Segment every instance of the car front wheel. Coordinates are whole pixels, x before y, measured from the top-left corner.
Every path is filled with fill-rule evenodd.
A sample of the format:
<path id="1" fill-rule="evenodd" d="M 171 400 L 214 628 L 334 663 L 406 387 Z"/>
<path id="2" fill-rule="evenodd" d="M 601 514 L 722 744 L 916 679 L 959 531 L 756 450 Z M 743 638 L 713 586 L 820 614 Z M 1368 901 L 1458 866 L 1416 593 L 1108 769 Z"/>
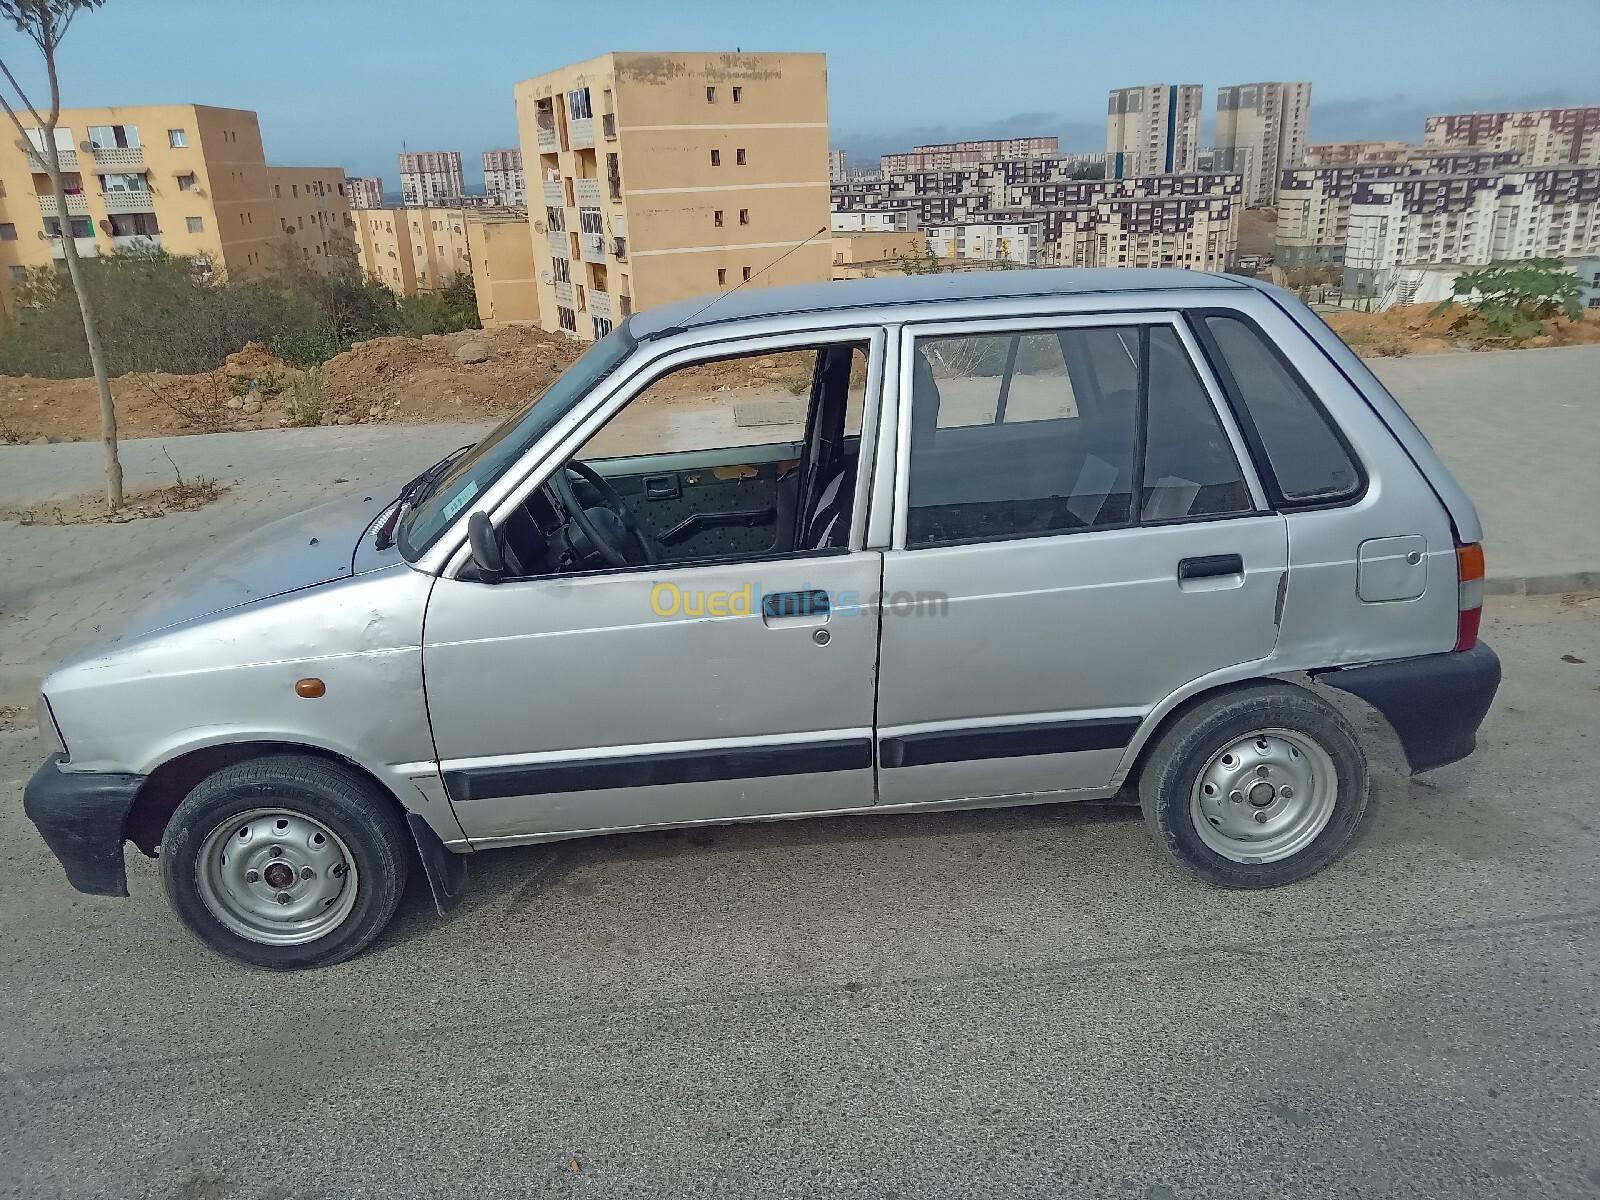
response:
<path id="1" fill-rule="evenodd" d="M 1302 879 L 1330 863 L 1354 836 L 1368 800 L 1368 776 L 1365 756 L 1353 730 L 1337 711 L 1304 688 L 1277 683 L 1249 686 L 1194 705 L 1159 735 L 1148 755 L 1138 783 L 1142 810 L 1159 843 L 1174 860 L 1208 883 L 1237 888 L 1269 888 Z"/>
<path id="2" fill-rule="evenodd" d="M 280 755 L 243 761 L 203 779 L 175 811 L 163 837 L 160 859 L 164 887 L 174 911 L 201 941 L 224 954 L 257 967 L 283 969 L 327 965 L 348 959 L 367 947 L 391 920 L 403 892 L 409 859 L 406 835 L 391 805 L 360 775 L 338 764 L 310 756 Z"/>

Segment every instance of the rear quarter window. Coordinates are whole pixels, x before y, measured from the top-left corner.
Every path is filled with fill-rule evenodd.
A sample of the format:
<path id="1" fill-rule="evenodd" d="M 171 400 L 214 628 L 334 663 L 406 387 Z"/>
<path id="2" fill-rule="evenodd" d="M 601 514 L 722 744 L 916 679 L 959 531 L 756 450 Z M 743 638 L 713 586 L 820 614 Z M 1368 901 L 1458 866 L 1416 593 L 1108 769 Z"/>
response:
<path id="1" fill-rule="evenodd" d="M 1359 494 L 1363 487 L 1360 470 L 1320 405 L 1257 329 L 1241 319 L 1210 314 L 1203 319 L 1222 361 L 1219 365 L 1255 433 L 1280 500 L 1290 507 L 1336 503 Z"/>

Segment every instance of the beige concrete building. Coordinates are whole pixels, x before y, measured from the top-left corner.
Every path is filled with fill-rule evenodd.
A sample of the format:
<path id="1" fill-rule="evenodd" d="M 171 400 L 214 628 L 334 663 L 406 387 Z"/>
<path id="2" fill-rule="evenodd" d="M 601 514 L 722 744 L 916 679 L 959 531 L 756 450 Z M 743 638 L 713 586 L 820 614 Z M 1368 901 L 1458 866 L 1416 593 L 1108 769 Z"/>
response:
<path id="1" fill-rule="evenodd" d="M 362 271 L 404 297 L 436 291 L 452 282 L 457 275 L 472 271 L 466 210 L 459 207 L 404 207 L 396 209 L 360 210 L 355 215 Z"/>
<path id="2" fill-rule="evenodd" d="M 381 177 L 349 177 L 345 182 L 347 196 L 352 210 L 384 208 L 383 186 Z"/>
<path id="3" fill-rule="evenodd" d="M 1370 163 L 1401 162 L 1417 148 L 1403 141 L 1356 140 L 1349 141 L 1307 144 L 1300 166 L 1308 168 L 1345 166 Z"/>
<path id="4" fill-rule="evenodd" d="M 527 202 L 524 170 L 521 150 L 513 148 L 486 150 L 482 155 L 486 199 L 489 205 L 507 207 L 526 207 Z"/>
<path id="5" fill-rule="evenodd" d="M 900 264 L 902 259 L 921 256 L 927 252 L 927 238 L 917 229 L 893 231 L 834 232 L 831 236 L 833 255 L 833 278 L 837 280 L 874 275 L 902 274 Z"/>
<path id="6" fill-rule="evenodd" d="M 1262 82 L 1222 87 L 1217 92 L 1213 170 L 1238 173 L 1244 176 L 1244 202 L 1249 207 L 1266 207 L 1275 204 L 1281 172 L 1299 167 L 1306 147 L 1311 83 Z"/>
<path id="7" fill-rule="evenodd" d="M 1427 148 L 1467 149 L 1517 152 L 1524 166 L 1555 164 L 1600 165 L 1600 106 L 1534 110 L 1438 115 L 1426 119 L 1424 143 Z"/>
<path id="8" fill-rule="evenodd" d="M 401 152 L 398 161 L 403 205 L 424 207 L 457 202 L 465 193 L 461 157 L 458 151 Z"/>
<path id="9" fill-rule="evenodd" d="M 1165 173 L 1194 172 L 1199 146 L 1199 125 L 1203 101 L 1202 84 L 1156 84 L 1114 90 L 1109 94 L 1106 151 L 1106 179 L 1117 179 Z"/>
<path id="10" fill-rule="evenodd" d="M 506 208 L 480 208 L 466 211 L 467 237 L 480 320 L 485 327 L 503 324 L 540 324 L 538 277 L 532 232 L 526 211 Z"/>
<path id="11" fill-rule="evenodd" d="M 588 340 L 602 335 L 633 310 L 714 291 L 831 279 L 826 68 L 822 54 L 614 52 L 521 82 L 514 88 L 519 131 L 527 170 L 543 324 Z"/>
<path id="12" fill-rule="evenodd" d="M 170 254 L 197 257 L 231 278 L 261 275 L 272 269 L 286 233 L 272 189 L 273 171 L 297 170 L 267 166 L 257 116 L 253 111 L 187 104 L 63 109 L 56 134 L 68 193 L 69 233 L 83 258 L 157 246 Z M 0 138 L 0 298 L 10 308 L 15 284 L 28 268 L 48 265 L 65 257 L 51 184 L 38 151 L 43 149 L 42 134 L 32 129 L 28 153 L 13 139 Z M 336 169 L 305 169 L 316 179 L 335 182 L 335 195 L 319 197 L 329 214 L 342 214 L 345 198 L 336 191 L 343 177 Z M 321 235 L 296 240 L 296 246 L 326 241 Z"/>
<path id="13" fill-rule="evenodd" d="M 325 271 L 332 262 L 349 261 L 357 244 L 355 226 L 343 172 L 335 168 L 268 166 L 268 175 L 281 236 L 276 249 L 280 256 L 289 256 L 300 263 Z"/>
<path id="14" fill-rule="evenodd" d="M 880 156 L 880 170 L 884 175 L 916 171 L 947 170 L 998 160 L 1056 158 L 1059 154 L 1059 139 L 1054 136 L 1037 136 L 970 140 L 950 143 L 918 145 L 908 152 Z"/>

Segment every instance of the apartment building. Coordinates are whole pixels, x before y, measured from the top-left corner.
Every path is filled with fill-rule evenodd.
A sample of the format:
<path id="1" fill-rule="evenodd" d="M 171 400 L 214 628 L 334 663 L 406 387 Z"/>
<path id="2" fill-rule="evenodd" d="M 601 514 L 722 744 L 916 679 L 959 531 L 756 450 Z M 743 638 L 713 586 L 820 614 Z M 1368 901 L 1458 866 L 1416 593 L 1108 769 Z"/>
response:
<path id="1" fill-rule="evenodd" d="M 835 233 L 831 239 L 833 254 L 833 279 L 840 280 L 879 274 L 900 274 L 902 259 L 919 258 L 927 252 L 927 239 L 920 230 L 876 230 L 872 231 L 852 231 Z"/>
<path id="2" fill-rule="evenodd" d="M 524 81 L 514 88 L 520 140 L 538 192 L 530 212 L 540 279 L 540 309 L 545 326 L 592 340 L 635 309 L 718 290 L 831 279 L 826 68 L 823 54 L 633 53 L 614 52 Z"/>
<path id="3" fill-rule="evenodd" d="M 393 209 L 360 210 L 353 214 L 360 258 L 364 274 L 383 283 L 400 296 L 410 296 L 437 291 L 452 282 L 458 274 L 471 272 L 471 258 L 467 220 L 468 210 L 461 207 L 412 207 Z"/>
<path id="4" fill-rule="evenodd" d="M 195 256 L 233 278 L 264 274 L 274 268 L 285 235 L 271 183 L 273 168 L 266 163 L 257 115 L 253 111 L 186 104 L 63 109 L 55 135 L 66 186 L 69 230 L 62 230 L 44 161 L 42 132 L 31 128 L 26 143 L 0 138 L 0 299 L 10 308 L 16 282 L 32 267 L 47 266 L 64 258 L 63 234 L 73 237 L 80 257 L 158 247 L 174 255 Z M 314 170 L 313 177 L 342 183 L 341 171 Z M 342 213 L 343 196 L 325 198 L 329 213 Z"/>
<path id="5" fill-rule="evenodd" d="M 912 212 L 908 207 L 891 208 L 835 210 L 831 213 L 830 228 L 832 232 L 844 234 L 855 233 L 881 233 L 902 232 L 918 228 Z"/>
<path id="6" fill-rule="evenodd" d="M 1053 158 L 1059 155 L 1059 139 L 1054 136 L 1037 135 L 1011 138 L 970 140 L 950 143 L 917 145 L 910 152 L 880 156 L 880 171 L 884 174 L 944 170 L 1001 159 Z"/>
<path id="7" fill-rule="evenodd" d="M 277 214 L 280 237 L 279 254 L 324 271 L 334 264 L 350 264 L 356 260 L 357 237 L 345 179 L 341 170 L 330 168 L 268 166 L 268 180 Z"/>
<path id="8" fill-rule="evenodd" d="M 384 208 L 383 186 L 381 177 L 350 177 L 345 180 L 346 193 L 351 210 Z"/>
<path id="9" fill-rule="evenodd" d="M 523 208 L 527 206 L 527 198 L 521 149 L 508 148 L 483 151 L 482 158 L 487 203 L 496 206 Z"/>
<path id="10" fill-rule="evenodd" d="M 845 182 L 848 176 L 847 171 L 847 156 L 844 150 L 830 149 L 828 153 L 829 167 L 829 179 L 831 185 Z"/>
<path id="11" fill-rule="evenodd" d="M 461 155 L 456 151 L 401 152 L 398 158 L 403 206 L 427 207 L 453 203 L 465 194 Z"/>
<path id="12" fill-rule="evenodd" d="M 485 327 L 507 324 L 538 324 L 540 319 L 538 273 L 532 230 L 525 210 L 510 208 L 475 208 L 466 210 L 467 240 L 480 320 Z"/>
<path id="13" fill-rule="evenodd" d="M 1162 173 L 1194 172 L 1199 143 L 1199 125 L 1203 101 L 1203 86 L 1196 84 L 1158 84 L 1112 90 L 1109 95 L 1105 162 L 1107 178 L 1118 179 Z"/>
<path id="14" fill-rule="evenodd" d="M 1154 197 L 1113 197 L 1096 200 L 1094 232 L 1095 256 L 1094 262 L 1070 264 L 1110 267 L 1152 267 L 1226 271 L 1237 248 L 1237 199 L 1225 196 L 1203 195 Z"/>
<path id="15" fill-rule="evenodd" d="M 1286 269 L 1342 266 L 1349 234 L 1350 207 L 1358 181 L 1441 174 L 1489 175 L 1517 165 L 1517 152 L 1509 151 L 1429 153 L 1426 148 L 1411 146 L 1405 158 L 1349 165 L 1299 168 L 1282 172 L 1277 205 L 1275 263 Z"/>
<path id="16" fill-rule="evenodd" d="M 1424 143 L 1427 148 L 1468 149 L 1517 152 L 1523 165 L 1569 164 L 1600 165 L 1600 106 L 1439 115 L 1426 118 Z"/>
<path id="17" fill-rule="evenodd" d="M 953 224 L 935 224 L 924 230 L 929 249 L 936 258 L 967 261 L 976 265 L 998 262 L 1009 262 L 1025 266 L 1040 265 L 1044 255 L 1044 228 L 1042 220 L 1017 215 L 997 213 Z"/>
<path id="18" fill-rule="evenodd" d="M 1600 254 L 1600 166 L 1549 165 L 1483 174 L 1426 174 L 1357 181 L 1352 194 L 1344 266 L 1344 288 L 1363 294 L 1379 294 L 1396 268 L 1432 264 L 1476 265 L 1533 258 L 1579 258 Z"/>
<path id="19" fill-rule="evenodd" d="M 1252 208 L 1274 205 L 1282 171 L 1299 166 L 1306 146 L 1311 83 L 1262 82 L 1227 86 L 1217 89 L 1215 141 L 1212 170 L 1241 173 L 1244 180 L 1244 203 Z"/>
<path id="20" fill-rule="evenodd" d="M 1300 164 L 1286 164 L 1284 170 L 1299 167 L 1329 167 L 1402 161 L 1419 148 L 1403 141 L 1354 140 L 1348 141 L 1307 144 Z"/>

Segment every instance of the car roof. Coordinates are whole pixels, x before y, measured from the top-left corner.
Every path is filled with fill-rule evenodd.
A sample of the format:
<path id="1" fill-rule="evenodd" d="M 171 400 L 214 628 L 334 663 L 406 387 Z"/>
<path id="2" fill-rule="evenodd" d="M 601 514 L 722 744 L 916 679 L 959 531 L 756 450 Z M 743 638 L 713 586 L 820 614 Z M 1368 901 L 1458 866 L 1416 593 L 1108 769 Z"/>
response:
<path id="1" fill-rule="evenodd" d="M 627 325 L 634 338 L 647 339 L 702 326 L 731 321 L 936 302 L 971 301 L 1110 293 L 1142 293 L 1246 286 L 1242 281 L 1220 274 L 1165 268 L 1059 268 L 952 272 L 741 289 L 669 303 L 634 315 Z"/>

